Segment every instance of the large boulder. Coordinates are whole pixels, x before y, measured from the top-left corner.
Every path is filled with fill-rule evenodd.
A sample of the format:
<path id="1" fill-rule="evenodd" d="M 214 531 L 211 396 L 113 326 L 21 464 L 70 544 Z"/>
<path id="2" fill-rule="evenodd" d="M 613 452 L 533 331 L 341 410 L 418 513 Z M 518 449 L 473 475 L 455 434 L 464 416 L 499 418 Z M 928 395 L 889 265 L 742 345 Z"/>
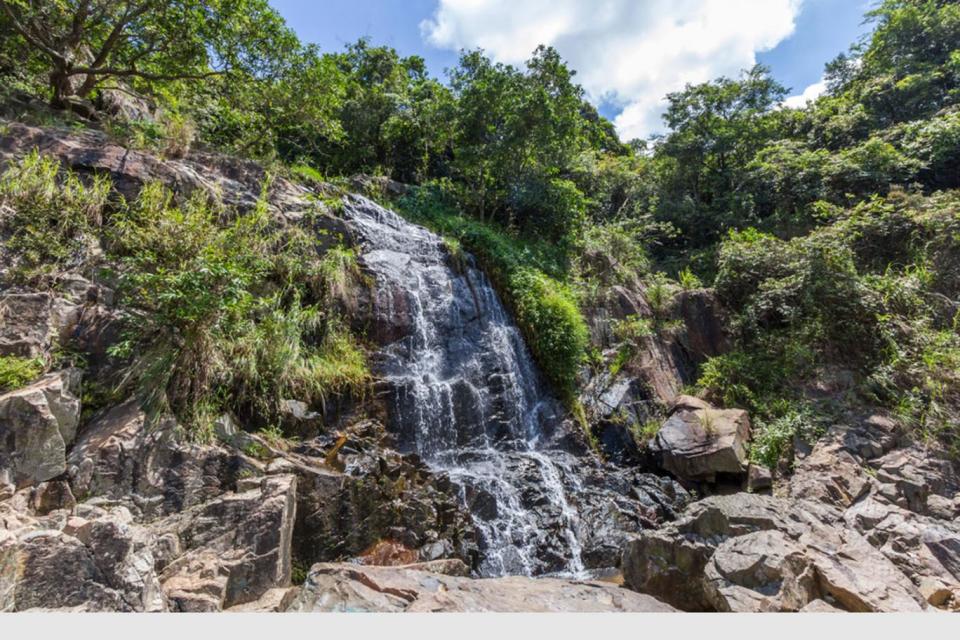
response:
<path id="1" fill-rule="evenodd" d="M 738 409 L 719 410 L 708 406 L 693 408 L 681 405 L 670 416 L 649 444 L 650 450 L 658 457 L 663 469 L 683 480 L 713 482 L 719 474 L 742 476 L 748 467 L 747 446 L 750 435 L 750 421 L 746 412 Z"/>
<path id="2" fill-rule="evenodd" d="M 492 579 L 473 579 L 426 572 L 402 567 L 370 567 L 340 564 L 316 564 L 311 570 L 299 595 L 288 610 L 299 612 L 599 612 L 668 612 L 674 609 L 652 597 L 632 592 L 608 583 L 543 578 L 537 579 L 515 576 Z"/>
<path id="3" fill-rule="evenodd" d="M 622 567 L 626 585 L 686 610 L 748 611 L 796 611 L 819 599 L 845 611 L 920 611 L 926 606 L 923 596 L 902 571 L 858 533 L 846 526 L 837 510 L 815 502 L 796 501 L 743 493 L 727 496 L 714 496 L 693 504 L 679 520 L 658 531 L 643 532 L 625 545 Z"/>
<path id="4" fill-rule="evenodd" d="M 45 376 L 29 386 L 0 395 L 0 481 L 4 476 L 19 488 L 49 480 L 62 474 L 66 469 L 66 450 L 75 437 L 80 414 L 80 401 L 77 397 L 80 381 L 80 370 L 70 369 Z"/>
<path id="5" fill-rule="evenodd" d="M 291 549 L 296 510 L 296 476 L 279 475 L 262 479 L 257 486 L 241 493 L 228 494 L 151 525 L 153 530 L 168 537 L 170 546 L 180 550 L 181 555 L 165 566 L 161 577 L 163 589 L 171 604 L 171 609 L 182 611 L 217 611 L 225 608 L 258 600 L 270 590 L 289 586 L 292 568 Z"/>

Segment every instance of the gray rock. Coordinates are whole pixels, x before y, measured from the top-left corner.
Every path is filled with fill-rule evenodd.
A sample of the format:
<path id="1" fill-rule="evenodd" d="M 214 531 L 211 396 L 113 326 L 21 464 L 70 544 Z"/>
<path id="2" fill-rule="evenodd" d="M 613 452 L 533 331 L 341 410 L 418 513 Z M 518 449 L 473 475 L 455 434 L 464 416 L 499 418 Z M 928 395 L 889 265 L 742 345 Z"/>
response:
<path id="1" fill-rule="evenodd" d="M 4 469 L 18 488 L 32 485 L 60 476 L 66 469 L 66 450 L 75 438 L 80 412 L 80 401 L 75 395 L 79 390 L 80 370 L 71 369 L 47 375 L 29 386 L 0 395 L 0 469 Z"/>
<path id="2" fill-rule="evenodd" d="M 772 485 L 772 475 L 769 469 L 765 466 L 754 464 L 750 464 L 748 468 L 747 477 L 747 482 L 746 486 L 747 490 L 754 493 L 769 490 Z"/>
<path id="3" fill-rule="evenodd" d="M 269 590 L 289 586 L 292 565 L 291 546 L 296 510 L 296 476 L 274 476 L 263 480 L 260 488 L 237 494 L 229 494 L 152 524 L 154 531 L 176 534 L 183 554 L 166 566 L 161 577 L 163 590 L 171 601 L 171 609 L 182 611 L 199 611 L 218 610 L 258 600 Z"/>
<path id="4" fill-rule="evenodd" d="M 11 355 L 31 358 L 49 356 L 52 346 L 66 341 L 79 320 L 81 311 L 81 306 L 48 293 L 30 292 L 28 293 L 10 293 L 0 296 L 0 355 Z"/>
<path id="5" fill-rule="evenodd" d="M 73 493 L 79 497 L 100 496 L 121 502 L 144 519 L 161 517 L 211 500 L 232 490 L 240 476 L 261 474 L 263 465 L 236 450 L 219 446 L 199 445 L 181 441 L 174 420 L 162 417 L 150 423 L 136 401 L 131 400 L 99 415 L 81 433 L 68 458 L 68 472 Z"/>
<path id="6" fill-rule="evenodd" d="M 670 416 L 650 443 L 650 449 L 658 456 L 664 469 L 679 478 L 694 481 L 713 481 L 717 474 L 743 475 L 747 468 L 747 444 L 750 433 L 750 424 L 747 412 L 740 410 L 721 410 L 705 408 L 694 410 L 678 410 Z"/>
<path id="7" fill-rule="evenodd" d="M 622 566 L 626 586 L 654 595 L 681 609 L 731 611 L 798 611 L 816 599 L 826 599 L 846 611 L 921 611 L 925 606 L 924 598 L 902 571 L 858 533 L 846 527 L 839 511 L 816 502 L 796 501 L 746 493 L 711 497 L 691 505 L 678 521 L 656 531 L 643 532 L 625 544 Z"/>
<path id="8" fill-rule="evenodd" d="M 544 578 L 537 579 L 516 576 L 490 579 L 473 579 L 419 571 L 398 567 L 369 567 L 339 564 L 318 564 L 312 567 L 302 590 L 288 611 L 307 612 L 333 611 L 372 612 L 551 612 L 666 612 L 674 609 L 652 597 L 631 592 L 609 583 L 576 581 Z"/>

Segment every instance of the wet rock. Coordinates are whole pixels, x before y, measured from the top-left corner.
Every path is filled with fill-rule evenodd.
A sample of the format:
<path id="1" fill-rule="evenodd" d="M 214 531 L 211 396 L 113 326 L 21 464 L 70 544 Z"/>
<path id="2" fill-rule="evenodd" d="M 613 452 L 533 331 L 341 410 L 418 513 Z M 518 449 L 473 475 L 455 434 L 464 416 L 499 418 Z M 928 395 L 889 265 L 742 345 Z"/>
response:
<path id="1" fill-rule="evenodd" d="M 606 459 L 620 465 L 637 464 L 645 458 L 635 435 L 646 421 L 656 415 L 659 404 L 642 380 L 628 376 L 600 376 L 592 378 L 580 396 L 594 435 L 600 444 Z"/>
<path id="2" fill-rule="evenodd" d="M 713 481 L 718 474 L 743 475 L 747 469 L 747 444 L 750 432 L 749 417 L 745 411 L 733 409 L 723 410 L 705 408 L 693 410 L 682 409 L 673 413 L 662 426 L 649 445 L 652 452 L 659 457 L 660 463 L 664 469 L 679 478 L 692 481 Z"/>
<path id="3" fill-rule="evenodd" d="M 75 438 L 80 412 L 80 401 L 76 395 L 79 391 L 80 370 L 70 369 L 48 375 L 26 387 L 0 395 L 0 469 L 4 469 L 18 488 L 32 485 L 60 476 L 66 469 L 66 450 Z"/>
<path id="4" fill-rule="evenodd" d="M 299 564 L 310 567 L 315 562 L 353 559 L 370 552 L 378 544 L 386 541 L 402 545 L 416 554 L 416 558 L 406 557 L 403 562 L 455 558 L 474 565 L 477 552 L 471 517 L 460 504 L 455 488 L 446 475 L 433 473 L 413 456 L 404 456 L 389 448 L 390 439 L 379 422 L 365 421 L 346 429 L 342 443 L 338 434 L 329 434 L 304 443 L 283 454 L 287 472 L 298 476 L 298 512 L 293 553 Z M 325 460 L 328 450 L 338 444 L 340 453 L 337 469 L 327 465 Z"/>
<path id="5" fill-rule="evenodd" d="M 589 569 L 619 567 L 624 543 L 632 534 L 645 529 L 652 529 L 676 517 L 690 500 L 689 494 L 676 482 L 669 478 L 627 469 L 620 470 L 608 467 L 584 465 L 582 470 L 583 476 L 579 488 L 573 494 L 579 518 L 579 538 L 581 543 L 583 564 Z"/>
<path id="6" fill-rule="evenodd" d="M 353 565 L 317 564 L 311 570 L 299 595 L 288 611 L 301 612 L 338 611 L 369 612 L 562 612 L 673 611 L 671 607 L 651 597 L 631 592 L 608 583 L 571 581 L 558 579 L 513 577 L 486 579 L 473 579 L 411 570 L 406 568 L 363 567 Z"/>

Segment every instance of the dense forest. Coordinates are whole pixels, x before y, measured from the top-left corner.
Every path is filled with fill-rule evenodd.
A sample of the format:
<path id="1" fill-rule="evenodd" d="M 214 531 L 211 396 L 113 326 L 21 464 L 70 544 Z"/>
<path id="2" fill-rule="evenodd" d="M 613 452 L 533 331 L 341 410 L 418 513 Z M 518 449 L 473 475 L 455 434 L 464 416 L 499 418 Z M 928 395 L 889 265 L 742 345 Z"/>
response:
<path id="1" fill-rule="evenodd" d="M 309 184 L 342 184 L 357 174 L 386 177 L 409 187 L 377 197 L 476 256 L 513 312 L 543 373 L 575 412 L 578 378 L 585 367 L 621 367 L 629 352 L 611 360 L 591 346 L 582 312 L 613 285 L 640 279 L 655 315 L 618 326 L 627 337 L 672 331 L 667 303 L 679 291 L 712 286 L 732 316 L 734 347 L 700 366 L 696 391 L 720 404 L 748 409 L 755 420 L 752 457 L 773 466 L 795 433 L 816 430 L 836 404 L 885 406 L 918 434 L 960 450 L 960 3 L 953 0 L 884 0 L 866 15 L 873 32 L 826 66 L 827 92 L 801 109 L 781 106 L 787 92 L 763 65 L 668 94 L 664 136 L 625 142 L 587 100 L 576 76 L 553 47 L 539 47 L 521 69 L 493 61 L 481 51 L 465 51 L 443 79 L 429 77 L 424 61 L 362 39 L 337 53 L 301 42 L 265 0 L 1 0 L 0 88 L 5 117 L 38 124 L 102 130 L 127 145 L 175 158 L 200 149 L 256 159 L 276 174 Z M 0 201 L 19 211 L 77 212 L 56 222 L 8 222 L 24 258 L 6 277 L 36 282 L 52 264 L 69 259 L 76 236 L 109 213 L 109 250 L 122 268 L 119 288 L 142 302 L 137 331 L 113 348 L 116 357 L 146 356 L 125 380 L 154 385 L 184 420 L 198 424 L 230 402 L 267 416 L 292 387 L 304 398 L 366 382 L 362 351 L 341 321 L 318 312 L 327 296 L 360 276 L 347 248 L 313 261 L 301 242 L 275 236 L 258 210 L 222 226 L 204 202 L 176 203 L 160 189 L 147 190 L 136 202 L 118 204 L 101 183 L 70 182 L 56 189 L 57 168 L 36 156 L 0 178 Z M 821 402 L 802 389 L 841 370 L 856 381 L 850 395 Z M 0 367 L 0 386 L 11 386 L 49 364 L 5 356 Z M 151 118 L 120 117 L 113 106 L 126 100 L 148 104 Z M 243 363 L 226 375 L 217 362 Z"/>

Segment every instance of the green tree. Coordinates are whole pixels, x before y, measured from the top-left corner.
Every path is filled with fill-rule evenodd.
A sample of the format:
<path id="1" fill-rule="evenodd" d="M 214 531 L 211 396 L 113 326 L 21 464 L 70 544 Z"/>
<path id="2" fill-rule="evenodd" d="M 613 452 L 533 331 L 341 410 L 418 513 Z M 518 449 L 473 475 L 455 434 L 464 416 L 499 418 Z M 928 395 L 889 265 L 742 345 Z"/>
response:
<path id="1" fill-rule="evenodd" d="M 770 77 L 767 67 L 756 66 L 737 79 L 722 78 L 698 85 L 688 85 L 684 90 L 667 95 L 668 107 L 663 117 L 671 132 L 658 144 L 656 151 L 664 169 L 664 192 L 662 212 L 667 220 L 682 230 L 688 242 L 698 246 L 713 241 L 726 229 L 732 228 L 752 213 L 752 197 L 745 185 L 749 177 L 748 166 L 754 156 L 776 133 L 776 118 L 771 116 L 770 109 L 782 100 L 787 90 Z"/>
<path id="2" fill-rule="evenodd" d="M 0 0 L 2 39 L 18 40 L 20 47 L 42 62 L 46 69 L 51 105 L 61 108 L 72 100 L 88 98 L 94 91 L 113 81 L 149 83 L 185 79 L 203 79 L 237 70 L 258 74 L 269 73 L 284 52 L 295 50 L 298 45 L 296 38 L 264 0 Z"/>

